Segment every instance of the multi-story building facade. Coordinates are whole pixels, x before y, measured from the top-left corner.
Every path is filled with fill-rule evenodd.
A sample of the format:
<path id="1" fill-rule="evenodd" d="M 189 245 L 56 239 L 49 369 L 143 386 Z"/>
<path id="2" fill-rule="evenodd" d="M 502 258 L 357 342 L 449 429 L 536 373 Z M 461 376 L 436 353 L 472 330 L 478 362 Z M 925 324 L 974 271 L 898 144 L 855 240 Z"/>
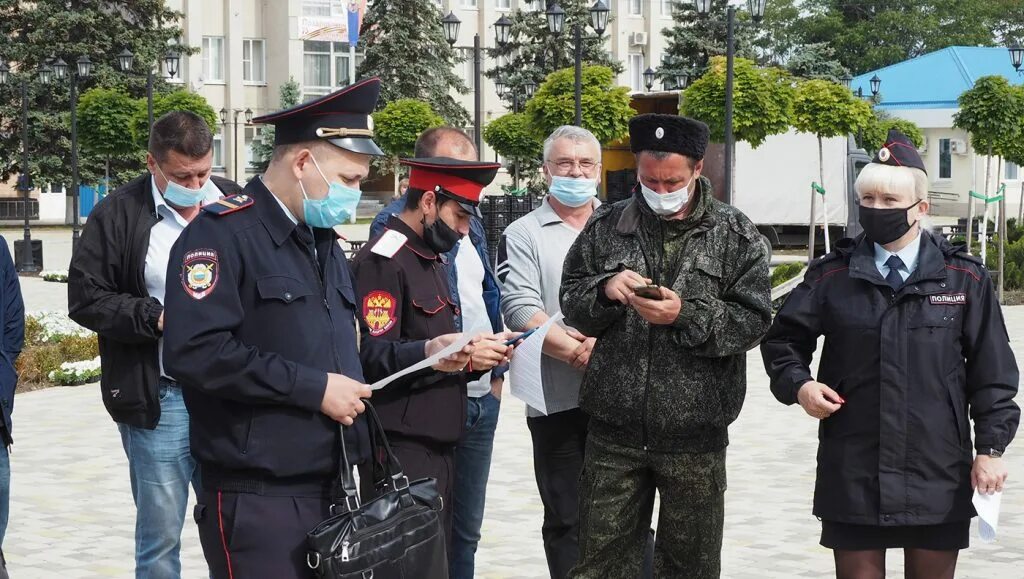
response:
<path id="1" fill-rule="evenodd" d="M 347 0 L 167 0 L 168 6 L 184 14 L 182 43 L 201 49 L 181 62 L 179 76 L 169 81 L 182 83 L 205 97 L 215 110 L 227 110 L 227 120 L 215 143 L 215 165 L 219 173 L 243 182 L 252 175 L 250 145 L 259 128 L 246 125 L 244 111 L 249 108 L 256 116 L 278 109 L 280 86 L 293 77 L 300 85 L 303 99 L 315 98 L 350 83 L 349 48 L 347 42 Z M 609 0 L 612 20 L 605 35 L 609 52 L 625 66 L 618 83 L 635 91 L 644 90 L 642 73 L 647 67 L 658 68 L 666 43 L 662 30 L 672 25 L 672 2 L 665 0 Z M 546 10 L 543 0 L 435 0 L 439 19 L 452 10 L 462 21 L 457 47 L 472 47 L 474 35 L 479 33 L 484 48 L 495 46 L 493 24 L 503 14 L 516 9 Z M 483 124 L 507 112 L 491 80 L 483 79 Z M 472 57 L 455 66 L 468 86 L 472 87 Z M 459 96 L 472 117 L 474 101 L 472 92 Z M 494 158 L 494 153 L 486 148 L 484 158 Z M 361 59 L 361 49 L 356 52 L 357 64 Z M 485 68 L 493 67 L 493 62 L 485 62 Z"/>

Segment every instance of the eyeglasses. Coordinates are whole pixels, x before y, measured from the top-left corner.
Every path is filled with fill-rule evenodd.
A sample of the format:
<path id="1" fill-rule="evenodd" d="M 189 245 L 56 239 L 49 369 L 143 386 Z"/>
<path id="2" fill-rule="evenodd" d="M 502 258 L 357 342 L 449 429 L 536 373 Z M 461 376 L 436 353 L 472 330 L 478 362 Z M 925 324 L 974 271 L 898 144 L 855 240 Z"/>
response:
<path id="1" fill-rule="evenodd" d="M 560 171 L 567 172 L 572 170 L 577 164 L 582 171 L 587 172 L 595 168 L 599 163 L 586 159 L 578 161 L 570 160 L 564 160 L 556 162 L 549 161 L 549 164 L 556 166 Z"/>

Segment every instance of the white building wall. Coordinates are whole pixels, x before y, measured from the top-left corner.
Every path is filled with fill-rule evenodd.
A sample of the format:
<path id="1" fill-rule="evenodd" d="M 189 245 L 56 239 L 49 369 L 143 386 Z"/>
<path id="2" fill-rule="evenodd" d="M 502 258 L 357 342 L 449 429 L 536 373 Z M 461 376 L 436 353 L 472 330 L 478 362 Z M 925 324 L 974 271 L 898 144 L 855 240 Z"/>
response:
<path id="1" fill-rule="evenodd" d="M 223 80 L 204 78 L 202 51 L 183 59 L 178 81 L 204 96 L 215 110 L 251 109 L 255 116 L 279 109 L 279 87 L 291 77 L 304 84 L 304 43 L 299 32 L 304 0 L 168 0 L 168 7 L 184 13 L 182 43 L 202 49 L 204 36 L 224 38 Z M 661 30 L 672 25 L 671 14 L 662 14 L 662 0 L 640 0 L 641 14 L 630 14 L 634 0 L 610 0 L 612 21 L 604 35 L 609 52 L 624 64 L 625 69 L 618 79 L 619 85 L 630 86 L 631 73 L 629 54 L 640 55 L 639 62 L 634 61 L 641 72 L 648 67 L 658 69 L 666 44 Z M 472 48 L 474 35 L 479 33 L 482 47 L 493 48 L 495 44 L 493 23 L 503 15 L 516 9 L 537 6 L 545 10 L 544 0 L 533 5 L 525 0 L 436 0 L 438 18 L 452 10 L 462 21 L 457 47 Z M 244 126 L 244 115 L 239 114 L 237 156 L 233 115 L 229 111 L 228 122 L 218 136 L 218 174 L 246 181 L 253 173 L 246 172 L 247 156 L 245 149 L 246 135 L 251 139 L 257 129 Z M 254 83 L 243 81 L 242 64 L 243 41 L 252 38 L 264 40 L 265 83 Z M 508 112 L 496 93 L 493 81 L 485 77 L 482 88 L 483 124 Z M 473 120 L 474 107 L 472 61 L 456 65 L 456 71 L 470 88 L 470 92 L 458 98 Z M 485 144 L 484 159 L 495 159 L 495 154 Z M 482 70 L 492 68 L 495 63 L 485 56 Z M 637 43 L 636 33 L 645 33 L 645 43 Z"/>
<path id="2" fill-rule="evenodd" d="M 986 171 L 988 171 L 988 196 L 993 195 L 1001 183 L 1006 183 L 1008 217 L 1017 217 L 1021 203 L 1021 191 L 1024 175 L 1024 168 L 1018 170 L 1016 179 L 1006 179 L 1005 163 L 1001 169 L 997 168 L 999 161 L 994 157 L 989 165 L 986 151 L 975 151 L 968 133 L 952 126 L 957 109 L 921 109 L 917 110 L 887 110 L 890 114 L 913 122 L 921 128 L 926 140 L 922 157 L 928 173 L 936 213 L 941 216 L 966 217 L 969 191 L 983 193 L 986 186 Z M 941 143 L 943 139 L 962 141 L 967 145 L 966 154 L 950 154 L 950 178 L 940 176 Z M 980 200 L 975 206 L 979 214 L 984 208 Z"/>

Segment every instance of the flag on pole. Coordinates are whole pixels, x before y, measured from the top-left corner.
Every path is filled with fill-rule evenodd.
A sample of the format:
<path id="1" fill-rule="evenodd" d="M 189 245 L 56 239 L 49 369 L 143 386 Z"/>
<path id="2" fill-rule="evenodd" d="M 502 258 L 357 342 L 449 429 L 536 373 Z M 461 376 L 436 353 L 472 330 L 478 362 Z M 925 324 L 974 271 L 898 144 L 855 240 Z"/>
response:
<path id="1" fill-rule="evenodd" d="M 354 0 L 348 3 L 348 40 L 350 47 L 356 46 L 359 39 L 361 24 L 366 8 L 366 0 Z"/>

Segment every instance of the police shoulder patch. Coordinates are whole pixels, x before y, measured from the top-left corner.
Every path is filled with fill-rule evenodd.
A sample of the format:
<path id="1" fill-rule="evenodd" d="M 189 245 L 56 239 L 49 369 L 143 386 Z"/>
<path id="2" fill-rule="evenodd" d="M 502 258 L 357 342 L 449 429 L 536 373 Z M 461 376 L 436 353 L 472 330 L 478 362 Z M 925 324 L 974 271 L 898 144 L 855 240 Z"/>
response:
<path id="1" fill-rule="evenodd" d="M 397 300 L 390 292 L 379 290 L 370 291 L 364 298 L 362 305 L 362 315 L 371 335 L 375 337 L 385 334 L 397 324 Z"/>
<path id="2" fill-rule="evenodd" d="M 210 295 L 216 286 L 219 276 L 219 264 L 217 251 L 210 249 L 196 249 L 186 253 L 183 258 L 181 277 L 182 284 L 185 290 L 193 299 L 201 300 Z"/>
<path id="3" fill-rule="evenodd" d="M 254 200 L 251 196 L 244 194 L 234 194 L 236 195 L 227 196 L 203 206 L 202 210 L 215 215 L 221 216 L 236 212 L 250 207 L 254 204 Z"/>

